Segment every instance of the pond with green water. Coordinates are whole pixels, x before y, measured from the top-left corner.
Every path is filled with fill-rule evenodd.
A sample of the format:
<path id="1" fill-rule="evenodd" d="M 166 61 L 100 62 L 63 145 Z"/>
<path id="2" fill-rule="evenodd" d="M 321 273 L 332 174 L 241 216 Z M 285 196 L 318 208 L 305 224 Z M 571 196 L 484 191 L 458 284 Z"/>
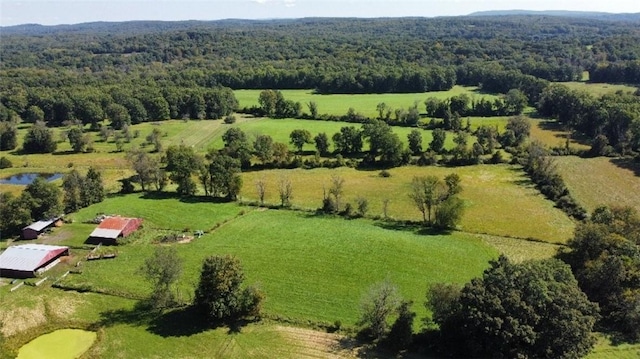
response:
<path id="1" fill-rule="evenodd" d="M 74 359 L 79 357 L 87 351 L 92 346 L 98 335 L 94 332 L 76 329 L 62 329 L 38 337 L 20 348 L 17 359 Z"/>

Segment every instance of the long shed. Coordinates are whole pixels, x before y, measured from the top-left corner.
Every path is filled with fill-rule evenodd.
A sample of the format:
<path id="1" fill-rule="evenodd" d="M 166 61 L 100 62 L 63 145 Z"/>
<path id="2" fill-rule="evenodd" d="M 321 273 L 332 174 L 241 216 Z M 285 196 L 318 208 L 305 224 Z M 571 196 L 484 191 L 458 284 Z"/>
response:
<path id="1" fill-rule="evenodd" d="M 61 257 L 69 254 L 69 248 L 65 246 L 58 246 L 39 244 L 25 244 L 23 245 L 17 245 L 8 247 L 0 256 L 0 276 L 12 278 L 25 278 L 34 277 L 38 274 L 47 270 L 59 263 Z"/>
<path id="2" fill-rule="evenodd" d="M 61 217 L 56 217 L 51 219 L 45 220 L 41 220 L 33 223 L 23 228 L 21 237 L 26 240 L 35 239 L 47 229 L 58 224 L 60 221 Z"/>

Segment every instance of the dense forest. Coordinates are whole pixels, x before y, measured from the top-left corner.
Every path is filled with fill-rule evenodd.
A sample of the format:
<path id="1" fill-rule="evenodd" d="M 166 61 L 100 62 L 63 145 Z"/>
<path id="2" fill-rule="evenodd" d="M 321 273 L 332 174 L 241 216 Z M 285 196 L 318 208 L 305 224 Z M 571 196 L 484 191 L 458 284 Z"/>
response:
<path id="1" fill-rule="evenodd" d="M 635 152 L 640 146 L 640 132 L 636 116 L 640 107 L 637 96 L 619 94 L 600 99 L 550 83 L 579 80 L 588 72 L 592 82 L 640 84 L 640 30 L 634 22 L 543 16 L 514 15 L 487 17 L 364 19 L 309 19 L 264 21 L 230 20 L 219 21 L 95 23 L 47 27 L 36 25 L 5 27 L 0 45 L 0 120 L 43 121 L 53 127 L 74 121 L 94 125 L 108 117 L 116 130 L 127 124 L 173 118 L 218 119 L 240 109 L 230 89 L 313 89 L 320 93 L 361 93 L 420 92 L 451 89 L 455 84 L 477 86 L 484 92 L 506 94 L 516 90 L 543 116 L 558 119 L 563 125 L 595 140 L 601 136 L 593 155 Z M 474 115 L 504 115 L 521 111 L 508 111 L 500 104 L 472 104 L 470 108 L 451 109 L 451 114 L 446 114 L 447 103 L 426 107 L 426 116 L 439 118 Z M 290 117 L 301 117 L 302 104 L 291 103 Z M 12 148 L 13 141 L 4 141 L 3 148 Z M 5 128 L 1 136 L 11 137 Z"/>
<path id="2" fill-rule="evenodd" d="M 567 81 L 581 79 L 585 70 L 595 72 L 593 80 L 605 82 L 637 82 L 640 77 L 640 30 L 635 23 L 541 16 L 504 16 L 500 17 L 479 17 L 376 19 L 313 19 L 258 21 L 229 20 L 209 22 L 152 22 L 98 23 L 48 27 L 29 25 L 3 28 L 3 40 L 0 45 L 2 78 L 2 89 L 17 85 L 54 87 L 79 84 L 140 83 L 168 81 L 177 86 L 225 86 L 233 88 L 313 88 L 326 93 L 415 92 L 450 89 L 454 84 L 475 85 L 489 83 L 499 73 L 508 73 L 510 77 L 527 75 L 550 81 Z"/>

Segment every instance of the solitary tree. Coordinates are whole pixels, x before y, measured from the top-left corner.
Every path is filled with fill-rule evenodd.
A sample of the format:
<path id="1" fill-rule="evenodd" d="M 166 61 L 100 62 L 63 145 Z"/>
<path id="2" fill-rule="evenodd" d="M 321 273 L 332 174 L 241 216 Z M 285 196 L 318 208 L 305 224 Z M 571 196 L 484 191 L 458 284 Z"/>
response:
<path id="1" fill-rule="evenodd" d="M 378 340 L 384 337 L 387 331 L 388 325 L 387 321 L 389 316 L 397 309 L 400 302 L 400 298 L 396 287 L 390 281 L 386 280 L 372 286 L 362 301 L 361 306 L 361 317 L 358 324 L 364 327 L 364 329 L 368 330 L 373 338 Z"/>
<path id="2" fill-rule="evenodd" d="M 265 164 L 272 161 L 274 154 L 273 143 L 273 139 L 268 135 L 258 135 L 254 143 L 254 150 L 256 155 L 264 165 Z"/>
<path id="3" fill-rule="evenodd" d="M 312 142 L 312 137 L 311 133 L 307 130 L 303 129 L 295 129 L 290 134 L 290 142 L 297 150 L 299 154 L 301 152 L 304 145 Z"/>
<path id="4" fill-rule="evenodd" d="M 90 143 L 90 137 L 83 132 L 82 128 L 78 127 L 73 127 L 67 132 L 67 137 L 72 148 L 74 152 L 84 152 L 87 148 Z"/>
<path id="5" fill-rule="evenodd" d="M 167 164 L 166 169 L 171 172 L 169 177 L 173 182 L 178 184 L 177 191 L 180 195 L 193 195 L 196 191 L 196 185 L 192 178 L 193 174 L 200 169 L 202 160 L 194 151 L 192 147 L 181 145 L 179 146 L 170 146 L 166 152 L 166 158 Z"/>
<path id="6" fill-rule="evenodd" d="M 318 106 L 316 102 L 314 101 L 310 101 L 308 104 L 308 106 L 310 113 L 312 119 L 316 119 L 318 115 Z"/>
<path id="7" fill-rule="evenodd" d="M 446 186 L 440 179 L 435 176 L 428 176 L 426 177 L 414 177 L 411 184 L 411 192 L 409 196 L 414 202 L 418 209 L 422 214 L 425 224 L 432 224 L 432 215 L 435 207 L 443 200 L 446 195 Z"/>
<path id="8" fill-rule="evenodd" d="M 422 151 L 422 136 L 419 130 L 413 129 L 408 136 L 409 146 L 409 148 L 414 155 L 419 155 Z"/>
<path id="9" fill-rule="evenodd" d="M 331 184 L 329 188 L 329 195 L 333 196 L 336 211 L 339 211 L 341 207 L 341 203 L 342 195 L 344 191 L 344 178 L 334 174 L 331 177 Z"/>
<path id="10" fill-rule="evenodd" d="M 256 180 L 256 188 L 259 199 L 261 205 L 264 204 L 265 197 L 266 193 L 266 180 L 264 176 L 263 176 Z"/>
<path id="11" fill-rule="evenodd" d="M 153 254 L 145 260 L 143 266 L 139 269 L 148 281 L 152 284 L 153 288 L 150 298 L 151 305 L 155 308 L 164 308 L 169 307 L 176 302 L 176 297 L 172 289 L 173 284 L 178 280 L 182 272 L 182 260 L 179 256 L 175 247 L 166 247 L 160 246 L 155 248 Z"/>
<path id="12" fill-rule="evenodd" d="M 11 122 L 0 122 L 0 151 L 12 150 L 17 147 L 17 127 L 15 123 Z"/>
<path id="13" fill-rule="evenodd" d="M 287 177 L 282 176 L 279 181 L 279 195 L 282 207 L 287 207 L 291 205 L 292 194 L 293 192 L 291 180 Z"/>
<path id="14" fill-rule="evenodd" d="M 460 179 L 457 174 L 451 174 L 445 177 L 445 181 L 440 180 L 437 176 L 414 177 L 411 184 L 411 192 L 409 196 L 423 216 L 423 220 L 426 225 L 433 225 L 439 228 L 454 228 L 461 218 L 465 203 L 456 196 L 461 190 Z"/>
<path id="15" fill-rule="evenodd" d="M 142 191 L 147 191 L 152 183 L 154 183 L 157 178 L 161 176 L 160 164 L 157 158 L 151 156 L 141 149 L 133 149 L 127 153 L 126 157 L 132 168 L 136 173 L 136 180 L 141 186 Z"/>
<path id="16" fill-rule="evenodd" d="M 53 138 L 52 131 L 48 128 L 46 126 L 44 122 L 37 122 L 28 130 L 23 143 L 23 150 L 27 153 L 51 153 L 55 151 L 57 147 L 57 145 Z"/>
<path id="17" fill-rule="evenodd" d="M 314 137 L 315 144 L 316 148 L 320 155 L 324 156 L 328 154 L 329 152 L 329 148 L 330 144 L 329 139 L 326 133 L 322 132 L 324 133 L 320 133 Z"/>
<path id="18" fill-rule="evenodd" d="M 446 138 L 446 133 L 443 129 L 439 129 L 439 128 L 434 130 L 432 134 L 433 138 L 429 145 L 429 148 L 433 151 L 437 153 L 441 153 L 444 147 L 445 142 Z"/>
<path id="19" fill-rule="evenodd" d="M 235 257 L 227 255 L 225 256 L 212 256 L 205 259 L 202 266 L 199 282 L 195 292 L 194 306 L 211 322 L 234 320 L 246 316 L 260 316 L 260 307 L 263 297 L 262 293 L 254 288 L 241 289 L 241 286 L 245 278 L 240 261 Z"/>

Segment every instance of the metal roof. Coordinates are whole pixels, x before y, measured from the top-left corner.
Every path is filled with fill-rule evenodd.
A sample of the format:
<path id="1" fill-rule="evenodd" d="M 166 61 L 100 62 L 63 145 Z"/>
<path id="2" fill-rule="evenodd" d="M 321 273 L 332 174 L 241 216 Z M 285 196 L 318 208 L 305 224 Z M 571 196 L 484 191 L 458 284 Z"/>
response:
<path id="1" fill-rule="evenodd" d="M 57 246 L 38 244 L 26 244 L 8 247 L 0 256 L 0 270 L 34 271 L 68 249 L 66 246 Z"/>
<path id="2" fill-rule="evenodd" d="M 115 239 L 121 234 L 122 230 L 115 229 L 111 229 L 99 228 L 94 229 L 93 232 L 92 232 L 89 237 Z"/>
<path id="3" fill-rule="evenodd" d="M 129 218 L 123 217 L 116 216 L 112 217 L 107 217 L 99 224 L 98 228 L 103 229 L 107 229 L 118 230 L 122 231 L 128 225 L 130 221 L 137 220 L 134 218 Z"/>
<path id="4" fill-rule="evenodd" d="M 43 230 L 51 225 L 58 220 L 56 219 L 53 219 L 49 220 L 43 220 L 35 222 L 23 228 L 23 230 L 27 229 L 31 229 L 36 231 L 39 232 Z"/>

